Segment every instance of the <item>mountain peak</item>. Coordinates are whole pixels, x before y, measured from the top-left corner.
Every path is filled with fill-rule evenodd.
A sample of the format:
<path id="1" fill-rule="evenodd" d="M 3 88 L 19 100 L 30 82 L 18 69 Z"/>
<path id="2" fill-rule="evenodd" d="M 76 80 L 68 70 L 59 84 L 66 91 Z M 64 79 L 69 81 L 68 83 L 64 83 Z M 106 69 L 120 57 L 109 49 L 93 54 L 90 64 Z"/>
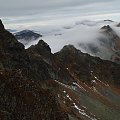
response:
<path id="1" fill-rule="evenodd" d="M 28 49 L 29 52 L 33 52 L 38 54 L 44 57 L 45 58 L 49 58 L 47 57 L 51 55 L 51 49 L 47 43 L 42 40 L 38 40 L 40 41 L 35 45 L 33 45 L 30 47 Z"/>
<path id="2" fill-rule="evenodd" d="M 107 32 L 108 30 L 108 32 L 113 31 L 111 27 L 108 25 L 106 25 L 102 27 L 101 30 L 103 30 Z"/>
<path id="3" fill-rule="evenodd" d="M 72 45 L 66 45 L 66 47 L 65 45 L 61 51 L 77 51 L 77 49 Z"/>
<path id="4" fill-rule="evenodd" d="M 15 33 L 15 37 L 19 40 L 24 39 L 22 40 L 28 41 L 35 40 L 39 38 L 40 37 L 41 37 L 43 36 L 39 34 L 34 32 L 35 31 L 27 30 L 22 30 L 22 31 Z"/>
<path id="5" fill-rule="evenodd" d="M 4 30 L 4 26 L 1 19 L 0 20 L 0 31 Z"/>
<path id="6" fill-rule="evenodd" d="M 3 24 L 1 20 L 0 21 L 0 46 L 2 49 L 2 51 L 7 50 L 10 52 L 11 51 L 15 51 L 13 53 L 17 51 L 20 51 L 24 49 L 24 45 L 17 41 L 17 40 L 14 36 L 13 34 L 6 30 L 5 29 Z"/>
<path id="7" fill-rule="evenodd" d="M 51 49 L 47 43 L 42 40 L 39 40 L 38 44 L 35 46 L 40 50 L 45 50 L 49 52 L 50 53 L 51 53 Z"/>
<path id="8" fill-rule="evenodd" d="M 80 55 L 81 51 L 77 49 L 72 45 L 67 45 L 63 47 L 60 52 L 70 54 L 68 53 L 73 54 L 79 53 Z"/>

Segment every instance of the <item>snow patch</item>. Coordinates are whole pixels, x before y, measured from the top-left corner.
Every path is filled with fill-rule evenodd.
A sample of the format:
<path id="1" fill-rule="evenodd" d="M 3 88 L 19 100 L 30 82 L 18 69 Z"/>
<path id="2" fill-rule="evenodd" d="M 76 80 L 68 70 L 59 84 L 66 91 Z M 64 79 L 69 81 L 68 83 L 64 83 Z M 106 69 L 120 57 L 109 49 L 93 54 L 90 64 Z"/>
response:
<path id="1" fill-rule="evenodd" d="M 60 97 L 59 93 L 58 96 L 59 97 Z"/>
<path id="2" fill-rule="evenodd" d="M 62 92 L 66 93 L 66 91 L 64 91 Z"/>
<path id="3" fill-rule="evenodd" d="M 66 94 L 67 98 L 69 98 L 70 101 L 73 101 L 67 93 L 67 96 Z"/>
<path id="4" fill-rule="evenodd" d="M 72 83 L 77 86 L 79 88 L 85 91 L 86 91 L 83 87 L 74 82 Z"/>
<path id="5" fill-rule="evenodd" d="M 97 84 L 96 80 L 92 80 L 91 82 Z"/>
<path id="6" fill-rule="evenodd" d="M 84 110 L 82 110 L 74 103 L 73 103 L 75 108 L 79 111 L 79 113 L 83 115 L 84 116 L 85 116 L 90 119 L 93 120 L 98 120 L 96 118 L 92 118 L 88 115 L 86 114 Z"/>

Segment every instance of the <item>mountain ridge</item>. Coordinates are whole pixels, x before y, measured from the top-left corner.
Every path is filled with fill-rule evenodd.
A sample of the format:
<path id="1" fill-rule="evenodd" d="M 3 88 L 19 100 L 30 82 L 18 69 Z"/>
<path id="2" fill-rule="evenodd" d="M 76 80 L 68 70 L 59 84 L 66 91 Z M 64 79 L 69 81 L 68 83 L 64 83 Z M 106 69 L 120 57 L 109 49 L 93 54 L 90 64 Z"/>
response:
<path id="1" fill-rule="evenodd" d="M 90 55 L 83 53 L 72 45 L 67 45 L 60 51 L 56 53 L 51 53 L 51 49 L 48 44 L 41 40 L 39 41 L 37 45 L 34 45 L 27 49 L 24 48 L 24 45 L 18 42 L 16 38 L 2 27 L 2 29 L 0 32 L 0 119 L 11 120 L 17 119 L 20 120 L 24 119 L 27 120 L 44 120 L 82 120 L 109 120 L 116 120 L 120 117 L 119 113 L 120 107 L 120 80 L 119 82 L 120 77 L 119 73 L 120 69 L 120 65 L 109 61 L 104 61 L 99 58 L 90 56 Z"/>

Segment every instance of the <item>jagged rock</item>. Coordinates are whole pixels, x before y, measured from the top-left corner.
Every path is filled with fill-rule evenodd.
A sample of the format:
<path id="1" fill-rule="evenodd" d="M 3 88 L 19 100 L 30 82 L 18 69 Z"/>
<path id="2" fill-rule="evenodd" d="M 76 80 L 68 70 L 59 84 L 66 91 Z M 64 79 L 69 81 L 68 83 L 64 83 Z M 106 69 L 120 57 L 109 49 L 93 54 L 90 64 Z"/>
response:
<path id="1" fill-rule="evenodd" d="M 67 52 L 71 52 L 71 54 L 77 53 L 77 52 L 81 53 L 81 51 L 76 49 L 73 45 L 67 45 L 65 46 L 64 46 L 62 50 L 59 52 L 64 52 L 62 53 Z"/>
<path id="2" fill-rule="evenodd" d="M 9 32 L 6 30 L 5 30 L 3 25 L 1 25 L 2 27 L 1 26 L 2 30 L 1 28 L 2 31 L 0 33 L 0 44 L 1 42 L 0 47 L 2 48 L 6 50 L 6 49 L 11 50 L 16 50 L 20 51 L 24 49 L 24 45 L 19 42 L 15 39 L 14 35 L 13 35 Z"/>
<path id="3" fill-rule="evenodd" d="M 0 32 L 4 30 L 4 26 L 1 20 L 0 21 Z"/>
<path id="4" fill-rule="evenodd" d="M 24 45 L 17 41 L 15 37 L 9 32 L 7 30 L 3 30 L 5 31 L 0 32 L 0 60 L 2 63 L 4 67 L 8 67 L 9 68 L 14 67 L 12 68 L 19 66 L 17 65 L 21 66 L 20 64 L 23 64 L 22 67 L 24 65 L 22 61 L 25 61 L 23 60 L 27 59 L 24 47 Z"/>
<path id="5" fill-rule="evenodd" d="M 47 59 L 50 59 L 50 57 L 52 53 L 51 54 L 51 49 L 48 44 L 43 41 L 44 40 L 39 40 L 39 42 L 35 45 L 33 45 L 29 48 L 28 49 L 29 52 L 35 53 L 42 56 L 43 57 Z"/>

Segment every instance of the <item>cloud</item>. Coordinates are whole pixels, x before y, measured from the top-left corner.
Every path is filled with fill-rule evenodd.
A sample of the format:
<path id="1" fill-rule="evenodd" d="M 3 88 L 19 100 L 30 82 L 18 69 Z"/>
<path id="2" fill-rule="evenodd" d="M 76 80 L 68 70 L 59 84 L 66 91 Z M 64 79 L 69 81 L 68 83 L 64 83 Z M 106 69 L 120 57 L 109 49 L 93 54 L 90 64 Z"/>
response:
<path id="1" fill-rule="evenodd" d="M 0 0 L 0 15 L 4 17 L 13 16 L 18 16 L 33 15 L 39 13 L 46 13 L 44 14 L 51 12 L 61 11 L 63 14 L 63 12 L 68 13 L 72 12 L 73 9 L 74 11 L 75 12 L 76 12 L 75 10 L 81 10 L 80 13 L 93 12 L 98 11 L 98 12 L 102 11 L 106 11 L 115 10 L 118 8 L 119 8 L 119 0 L 99 0 L 101 1 L 95 0 Z M 105 4 L 100 4 L 103 3 Z M 79 9 L 76 9 L 77 8 Z"/>
<path id="2" fill-rule="evenodd" d="M 53 53 L 57 52 L 61 49 L 62 49 L 63 46 L 70 44 L 74 45 L 75 47 L 81 50 L 83 51 L 81 52 L 86 52 L 85 49 L 84 49 L 79 45 L 82 44 L 86 44 L 84 45 L 91 43 L 89 44 L 93 44 L 93 46 L 97 46 L 99 45 L 97 39 L 101 34 L 99 32 L 100 28 L 104 26 L 104 25 L 108 25 L 109 24 L 113 26 L 117 25 L 116 24 L 116 22 L 102 21 L 91 21 L 85 20 L 87 21 L 83 21 L 75 22 L 74 24 L 61 27 L 52 27 L 55 29 L 51 29 L 53 28 L 48 26 L 43 28 L 45 29 L 42 34 L 43 35 L 42 39 L 49 44 L 51 48 Z M 35 41 L 33 41 L 27 45 L 26 46 L 27 49 L 30 45 L 36 44 L 39 40 L 39 39 Z M 43 29 L 42 27 L 41 32 Z M 49 32 L 48 30 L 49 28 Z"/>
<path id="3" fill-rule="evenodd" d="M 56 24 L 54 25 L 64 24 L 68 22 L 69 21 L 75 21 L 81 19 L 89 19 L 93 20 L 100 19 L 108 19 L 119 20 L 120 6 L 119 7 L 120 1 L 118 0 L 73 0 L 0 0 L 0 17 L 2 18 L 3 22 L 7 28 L 14 28 L 12 29 L 19 28 L 25 28 L 25 29 L 31 26 L 51 25 Z"/>

